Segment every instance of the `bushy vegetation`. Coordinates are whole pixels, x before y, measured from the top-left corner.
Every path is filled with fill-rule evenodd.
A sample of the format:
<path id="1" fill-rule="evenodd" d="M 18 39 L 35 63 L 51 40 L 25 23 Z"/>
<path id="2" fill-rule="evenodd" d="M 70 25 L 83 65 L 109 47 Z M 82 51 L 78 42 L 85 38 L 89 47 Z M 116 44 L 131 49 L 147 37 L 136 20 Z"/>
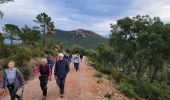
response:
<path id="1" fill-rule="evenodd" d="M 108 45 L 100 44 L 95 50 L 88 52 L 88 55 L 94 67 L 99 71 L 103 73 L 107 74 L 113 78 L 118 84 L 120 92 L 121 92 L 127 96 L 132 97 L 138 99 L 145 98 L 151 100 L 170 100 L 170 95 L 169 76 L 170 70 L 169 66 L 170 50 L 170 24 L 165 24 L 157 17 L 152 18 L 148 15 L 144 16 L 139 15 L 132 18 L 128 17 L 118 20 L 116 24 L 111 24 L 111 31 L 110 40 Z"/>
<path id="2" fill-rule="evenodd" d="M 33 72 L 32 67 L 28 67 L 28 62 L 32 59 L 30 58 L 43 57 L 46 55 L 55 55 L 56 51 L 55 50 L 55 46 L 57 45 L 61 46 L 56 41 L 55 42 L 51 36 L 51 35 L 54 29 L 54 25 L 49 16 L 45 13 L 40 13 L 42 14 L 37 15 L 35 22 L 39 24 L 40 26 L 31 28 L 26 25 L 22 28 L 20 28 L 16 25 L 12 24 L 5 24 L 3 28 L 3 32 L 1 33 L 0 34 L 0 64 L 5 68 L 7 68 L 7 65 L 10 60 L 15 61 L 17 67 L 23 72 L 24 76 L 24 77 L 28 79 L 31 74 L 33 74 L 34 70 Z M 12 42 L 9 44 L 4 44 L 4 39 L 8 39 Z M 17 44 L 16 44 L 12 41 L 17 40 L 23 41 L 21 43 Z M 41 34 L 43 28 L 44 32 L 43 30 L 43 34 Z"/>

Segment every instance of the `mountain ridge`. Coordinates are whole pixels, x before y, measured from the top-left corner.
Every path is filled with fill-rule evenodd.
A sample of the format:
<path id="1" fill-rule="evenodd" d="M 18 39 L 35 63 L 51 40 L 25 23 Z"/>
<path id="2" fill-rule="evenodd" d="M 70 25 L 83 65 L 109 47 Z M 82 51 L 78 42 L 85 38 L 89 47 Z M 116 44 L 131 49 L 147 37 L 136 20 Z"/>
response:
<path id="1" fill-rule="evenodd" d="M 63 41 L 65 45 L 70 46 L 75 45 L 79 45 L 86 48 L 93 48 L 97 47 L 98 44 L 102 43 L 106 43 L 108 42 L 108 38 L 103 37 L 100 35 L 92 31 L 81 29 L 74 30 L 70 31 L 67 31 L 59 29 L 55 29 L 55 31 L 53 35 L 54 35 L 54 39 L 57 41 Z"/>

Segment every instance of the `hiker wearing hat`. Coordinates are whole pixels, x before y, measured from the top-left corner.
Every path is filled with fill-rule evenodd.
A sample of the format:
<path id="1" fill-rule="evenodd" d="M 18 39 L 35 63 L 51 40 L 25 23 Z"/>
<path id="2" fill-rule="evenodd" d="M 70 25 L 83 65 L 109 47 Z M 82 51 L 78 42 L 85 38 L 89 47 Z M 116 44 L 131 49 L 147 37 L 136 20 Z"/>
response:
<path id="1" fill-rule="evenodd" d="M 52 71 L 50 67 L 47 63 L 47 59 L 45 58 L 44 57 L 41 61 L 41 64 L 37 66 L 36 70 L 36 74 L 37 72 L 39 74 L 40 86 L 43 93 L 42 92 L 43 96 L 43 100 L 45 100 L 45 99 L 47 95 L 47 89 L 48 79 L 50 82 L 51 78 L 50 80 L 52 73 Z"/>
<path id="2" fill-rule="evenodd" d="M 8 64 L 8 69 L 5 70 L 5 76 L 3 84 L 3 88 L 5 89 L 7 87 L 9 91 L 11 99 L 11 100 L 15 100 L 15 98 L 18 98 L 18 100 L 22 100 L 22 97 L 16 94 L 19 88 L 23 87 L 25 82 L 23 76 L 20 71 L 20 70 L 15 67 L 15 63 L 14 61 L 10 61 Z"/>
<path id="3" fill-rule="evenodd" d="M 55 69 L 54 70 L 54 74 L 56 81 L 56 82 L 60 89 L 61 98 L 65 97 L 64 96 L 64 92 L 65 82 L 67 74 L 69 71 L 70 70 L 68 62 L 65 58 L 64 60 L 64 54 L 60 53 L 58 55 L 58 61 L 56 61 Z"/>

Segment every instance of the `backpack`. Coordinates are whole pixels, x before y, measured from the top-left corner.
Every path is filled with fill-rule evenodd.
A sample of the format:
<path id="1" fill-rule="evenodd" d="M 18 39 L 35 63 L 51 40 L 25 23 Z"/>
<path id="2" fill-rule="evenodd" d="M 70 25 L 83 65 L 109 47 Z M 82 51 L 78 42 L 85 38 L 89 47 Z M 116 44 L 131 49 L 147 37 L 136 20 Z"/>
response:
<path id="1" fill-rule="evenodd" d="M 49 65 L 47 63 L 44 68 L 43 65 L 38 66 L 40 67 L 40 74 L 44 76 L 49 76 L 50 75 L 49 70 L 51 70 Z"/>

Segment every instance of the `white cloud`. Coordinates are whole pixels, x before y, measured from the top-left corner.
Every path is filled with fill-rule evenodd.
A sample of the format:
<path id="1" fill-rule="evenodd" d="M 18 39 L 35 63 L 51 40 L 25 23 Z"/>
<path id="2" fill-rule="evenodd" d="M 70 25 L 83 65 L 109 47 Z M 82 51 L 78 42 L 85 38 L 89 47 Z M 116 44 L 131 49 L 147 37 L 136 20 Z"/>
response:
<path id="1" fill-rule="evenodd" d="M 32 21 L 35 19 L 36 15 L 42 12 L 46 12 L 48 15 L 52 17 L 52 19 L 55 23 L 56 28 L 61 29 L 67 30 L 84 29 L 90 30 L 104 36 L 108 36 L 110 33 L 110 23 L 115 23 L 116 21 L 117 20 L 126 16 L 136 16 L 137 14 L 144 15 L 148 14 L 152 16 L 159 16 L 162 20 L 166 22 L 170 22 L 170 0 L 129 0 L 130 4 L 126 6 L 121 14 L 118 10 L 118 12 L 112 12 L 117 10 L 114 9 L 119 9 L 116 7 L 122 7 L 121 2 L 121 0 L 120 0 L 118 4 L 121 4 L 116 6 L 112 5 L 113 1 L 114 0 L 110 0 L 111 4 L 108 3 L 109 1 L 105 4 L 95 3 L 102 0 L 89 0 L 89 2 L 87 2 L 92 4 L 89 7 L 87 3 L 86 5 L 87 9 L 92 9 L 87 12 L 93 13 L 93 11 L 96 11 L 91 8 L 94 5 L 96 9 L 102 8 L 101 11 L 97 11 L 98 12 L 96 16 L 94 12 L 94 14 L 90 14 L 86 12 L 81 12 L 79 8 L 72 8 L 68 6 L 66 6 L 66 4 L 59 0 L 15 0 L 15 2 L 11 2 L 0 6 L 0 10 L 2 10 L 5 14 L 4 18 L 0 20 L 0 26 L 1 28 L 3 24 L 8 23 L 15 24 L 21 26 L 25 26 L 23 25 L 27 24 L 32 26 L 36 24 Z M 105 18 L 103 15 L 99 16 L 100 12 L 105 12 L 106 16 Z M 107 14 L 108 11 L 108 16 Z"/>
<path id="2" fill-rule="evenodd" d="M 134 0 L 134 1 L 127 11 L 124 14 L 124 15 L 129 16 L 135 16 L 139 14 L 141 15 L 145 15 L 147 14 L 153 17 L 160 17 L 163 21 L 168 22 L 170 22 L 170 0 Z"/>

